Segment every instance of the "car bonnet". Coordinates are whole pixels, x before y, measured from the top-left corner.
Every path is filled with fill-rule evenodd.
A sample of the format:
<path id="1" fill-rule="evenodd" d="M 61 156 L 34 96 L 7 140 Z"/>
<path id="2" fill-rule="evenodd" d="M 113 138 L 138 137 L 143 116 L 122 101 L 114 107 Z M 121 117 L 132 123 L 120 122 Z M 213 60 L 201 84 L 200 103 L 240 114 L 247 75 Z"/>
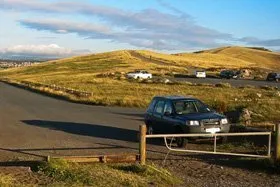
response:
<path id="1" fill-rule="evenodd" d="M 194 113 L 182 115 L 178 115 L 177 118 L 183 120 L 196 120 L 211 119 L 220 119 L 225 118 L 225 116 L 217 113 L 215 112 L 210 112 L 208 113 Z"/>

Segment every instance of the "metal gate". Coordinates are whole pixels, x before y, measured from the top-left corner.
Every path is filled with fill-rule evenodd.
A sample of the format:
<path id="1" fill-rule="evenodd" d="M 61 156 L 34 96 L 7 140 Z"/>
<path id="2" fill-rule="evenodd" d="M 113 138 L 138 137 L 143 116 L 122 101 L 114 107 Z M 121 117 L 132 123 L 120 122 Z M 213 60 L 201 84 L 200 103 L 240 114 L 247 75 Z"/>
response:
<path id="1" fill-rule="evenodd" d="M 182 152 L 197 153 L 212 154 L 225 155 L 242 156 L 246 157 L 265 158 L 271 158 L 271 132 L 248 132 L 244 133 L 224 133 L 204 134 L 161 134 L 149 135 L 145 135 L 145 138 L 164 138 L 165 145 L 168 150 L 171 151 Z M 269 136 L 268 137 L 268 142 L 267 146 L 268 148 L 267 153 L 266 155 L 248 154 L 237 153 L 227 152 L 221 152 L 217 151 L 217 137 L 222 136 L 263 136 L 265 135 Z M 173 139 L 179 137 L 205 137 L 214 138 L 214 140 L 213 151 L 209 151 L 193 150 L 178 148 L 172 148 L 172 139 L 171 141 L 168 145 L 167 138 Z"/>

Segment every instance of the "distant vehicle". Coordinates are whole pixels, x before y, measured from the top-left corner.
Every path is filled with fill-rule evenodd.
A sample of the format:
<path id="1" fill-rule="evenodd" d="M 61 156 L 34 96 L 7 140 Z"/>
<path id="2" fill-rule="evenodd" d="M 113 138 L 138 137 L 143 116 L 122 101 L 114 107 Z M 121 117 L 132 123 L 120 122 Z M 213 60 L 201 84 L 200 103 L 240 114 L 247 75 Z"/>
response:
<path id="1" fill-rule="evenodd" d="M 195 77 L 198 78 L 206 78 L 206 72 L 204 71 L 196 71 L 195 73 Z"/>
<path id="2" fill-rule="evenodd" d="M 164 96 L 166 97 L 155 96 L 151 102 L 145 114 L 145 123 L 147 126 L 147 134 L 161 133 L 174 134 L 197 133 L 225 133 L 229 132 L 230 126 L 226 117 L 223 115 L 217 113 L 211 109 L 205 104 L 199 100 L 195 98 L 190 97 L 172 96 Z M 184 138 L 177 138 L 176 142 L 179 147 L 184 147 L 186 144 L 188 139 Z"/>
<path id="3" fill-rule="evenodd" d="M 127 78 L 140 79 L 150 79 L 152 78 L 152 74 L 151 74 L 144 70 L 135 70 L 137 71 L 133 72 L 127 74 Z"/>
<path id="4" fill-rule="evenodd" d="M 232 70 L 224 70 L 220 72 L 220 78 L 221 78 L 232 79 L 230 78 L 237 79 L 238 78 L 240 73 Z"/>
<path id="5" fill-rule="evenodd" d="M 269 73 L 267 76 L 266 80 L 269 81 L 274 81 L 278 82 L 280 79 L 280 73 Z"/>

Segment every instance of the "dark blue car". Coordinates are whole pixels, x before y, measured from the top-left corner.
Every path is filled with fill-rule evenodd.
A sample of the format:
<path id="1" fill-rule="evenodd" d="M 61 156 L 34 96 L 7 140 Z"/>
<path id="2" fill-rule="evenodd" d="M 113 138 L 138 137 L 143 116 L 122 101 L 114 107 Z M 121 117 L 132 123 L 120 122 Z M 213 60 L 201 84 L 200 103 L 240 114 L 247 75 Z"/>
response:
<path id="1" fill-rule="evenodd" d="M 222 132 L 225 133 L 229 132 L 230 126 L 226 117 L 218 113 L 211 109 L 205 104 L 199 100 L 195 98 L 190 97 L 172 96 L 168 96 L 164 97 L 154 97 L 149 106 L 145 114 L 145 122 L 147 126 L 147 133 L 150 134 L 162 133 L 173 134 L 198 133 L 218 133 Z M 177 144 L 181 147 L 185 146 L 187 142 L 187 138 L 177 138 Z"/>

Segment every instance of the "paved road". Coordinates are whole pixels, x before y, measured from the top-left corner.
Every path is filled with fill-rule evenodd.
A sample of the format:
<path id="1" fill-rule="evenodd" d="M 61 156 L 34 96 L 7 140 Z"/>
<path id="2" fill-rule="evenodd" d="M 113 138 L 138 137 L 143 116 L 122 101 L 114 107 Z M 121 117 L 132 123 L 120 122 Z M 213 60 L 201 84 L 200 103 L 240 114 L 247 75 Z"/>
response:
<path id="1" fill-rule="evenodd" d="M 42 155 L 69 155 L 102 154 L 108 152 L 137 151 L 137 133 L 138 127 L 142 122 L 144 110 L 131 108 L 109 107 L 95 106 L 72 103 L 48 97 L 25 90 L 14 87 L 0 82 L 0 160 L 23 159 L 29 157 L 31 158 Z M 129 147 L 122 149 L 120 146 Z"/>
<path id="2" fill-rule="evenodd" d="M 266 81 L 252 80 L 242 80 L 236 79 L 238 80 L 232 79 L 226 79 L 208 78 L 204 79 L 192 78 L 174 78 L 178 81 L 184 81 L 194 83 L 205 83 L 210 84 L 225 83 L 229 83 L 233 86 L 234 86 L 238 87 L 245 86 L 249 85 L 258 87 L 262 86 L 266 86 L 280 87 L 280 82 L 270 82 Z"/>
<path id="3" fill-rule="evenodd" d="M 0 82 L 0 161 L 13 160 L 35 159 L 44 158 L 41 156 L 54 155 L 93 155 L 108 153 L 124 153 L 131 152 L 136 153 L 138 148 L 137 137 L 139 124 L 143 124 L 143 109 L 112 107 L 95 106 L 72 103 L 41 95 Z M 163 147 L 152 144 L 149 148 L 155 152 L 165 154 L 166 150 Z"/>

